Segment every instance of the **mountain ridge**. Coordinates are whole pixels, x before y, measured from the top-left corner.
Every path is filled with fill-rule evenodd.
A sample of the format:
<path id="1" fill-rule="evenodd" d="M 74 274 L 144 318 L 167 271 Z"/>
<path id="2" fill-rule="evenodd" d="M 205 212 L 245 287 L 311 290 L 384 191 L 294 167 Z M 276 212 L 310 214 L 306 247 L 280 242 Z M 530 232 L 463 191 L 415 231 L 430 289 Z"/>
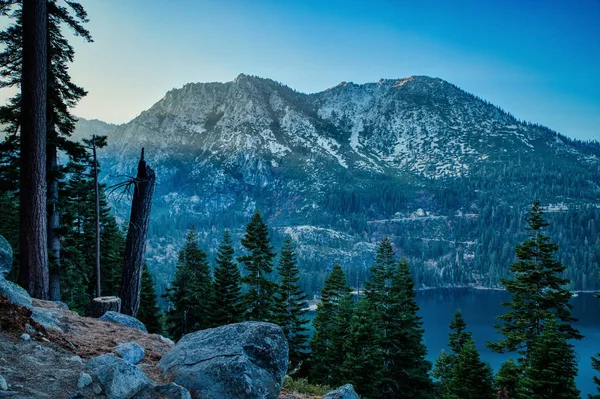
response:
<path id="1" fill-rule="evenodd" d="M 169 91 L 159 101 L 126 124 L 106 126 L 110 146 L 100 152 L 105 182 L 115 181 L 112 176 L 130 174 L 141 146 L 158 175 L 154 212 L 155 228 L 149 246 L 150 266 L 164 287 L 173 271 L 176 248 L 184 230 L 193 222 L 202 233 L 206 250 L 213 252 L 223 228 L 230 227 L 239 237 L 252 210 L 260 208 L 270 222 L 276 244 L 283 234 L 295 235 L 304 269 L 305 289 L 316 291 L 326 268 L 339 261 L 346 267 L 352 279 L 364 281 L 373 253 L 374 241 L 389 234 L 402 255 L 411 259 L 420 286 L 462 284 L 494 285 L 499 277 L 505 276 L 509 257 L 504 246 L 482 233 L 507 222 L 493 218 L 517 219 L 508 225 L 512 242 L 520 233 L 525 207 L 537 197 L 550 204 L 565 204 L 569 210 L 584 206 L 592 221 L 582 234 L 591 241 L 600 221 L 596 208 L 600 191 L 600 145 L 567 138 L 547 128 L 518 120 L 508 113 L 442 79 L 418 76 L 360 84 L 344 82 L 318 93 L 304 94 L 272 80 L 241 74 L 231 82 L 191 83 Z M 80 120 L 76 134 L 82 138 L 93 128 L 100 135 L 102 124 Z M 491 268 L 485 259 L 498 253 L 503 263 Z M 577 245 L 587 265 L 583 273 L 591 274 L 591 258 Z M 114 203 L 118 216 L 126 218 L 127 206 Z M 589 285 L 580 278 L 573 288 L 585 288 Z M 485 275 L 491 269 L 494 277 L 486 282 Z M 575 237 L 568 237 L 565 242 L 571 246 Z M 163 226 L 164 237 L 159 233 L 158 226 Z"/>

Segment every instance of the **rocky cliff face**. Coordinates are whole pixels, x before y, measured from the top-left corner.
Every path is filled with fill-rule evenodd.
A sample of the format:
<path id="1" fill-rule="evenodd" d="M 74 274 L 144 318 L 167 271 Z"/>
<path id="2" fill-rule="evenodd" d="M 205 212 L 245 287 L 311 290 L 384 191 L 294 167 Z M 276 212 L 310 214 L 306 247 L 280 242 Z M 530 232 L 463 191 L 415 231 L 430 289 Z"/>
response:
<path id="1" fill-rule="evenodd" d="M 577 275 L 591 273 L 591 261 L 585 261 L 579 239 L 596 240 L 593 232 L 599 230 L 600 145 L 573 141 L 546 128 L 519 121 L 507 113 L 441 79 L 418 76 L 361 85 L 345 82 L 318 94 L 302 94 L 271 80 L 241 75 L 232 82 L 191 84 L 169 91 L 161 100 L 127 124 L 117 126 L 82 120 L 78 124 L 77 135 L 108 134 L 110 145 L 101 154 L 105 182 L 119 181 L 119 175 L 132 175 L 140 148 L 145 146 L 148 161 L 157 171 L 157 185 L 148 255 L 151 267 L 162 288 L 170 279 L 184 231 L 193 223 L 204 235 L 204 248 L 214 250 L 224 227 L 239 235 L 252 212 L 258 207 L 267 217 L 277 244 L 285 233 L 297 240 L 306 290 L 317 290 L 327 269 L 339 261 L 347 270 L 352 282 L 363 282 L 377 241 L 386 235 L 391 237 L 399 253 L 410 258 L 419 286 L 476 284 L 494 285 L 512 260 L 510 248 L 519 237 L 523 215 L 536 196 L 549 205 L 562 244 L 576 250 L 559 254 L 579 268 Z M 568 233 L 570 220 L 583 213 L 589 222 L 576 221 L 580 233 Z M 114 201 L 119 216 L 126 218 L 128 201 Z M 580 277 L 573 288 L 590 288 Z M 600 254 L 600 242 L 592 249 Z"/>

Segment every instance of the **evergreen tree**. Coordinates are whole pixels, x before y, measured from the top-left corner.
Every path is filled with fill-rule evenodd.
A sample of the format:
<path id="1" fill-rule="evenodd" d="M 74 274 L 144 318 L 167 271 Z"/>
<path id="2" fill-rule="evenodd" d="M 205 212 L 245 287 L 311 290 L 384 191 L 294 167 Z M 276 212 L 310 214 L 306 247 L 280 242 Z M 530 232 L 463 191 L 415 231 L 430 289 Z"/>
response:
<path id="1" fill-rule="evenodd" d="M 385 384 L 381 390 L 383 394 L 406 398 L 431 398 L 433 393 L 433 383 L 429 375 L 431 368 L 431 363 L 426 360 L 427 350 L 423 342 L 423 330 L 421 317 L 417 314 L 419 310 L 416 300 L 416 294 L 413 281 L 407 261 L 403 258 L 398 264 L 392 283 L 390 294 L 392 298 L 392 306 L 389 312 L 391 321 L 389 334 L 387 338 L 392 349 L 388 355 L 389 363 L 385 375 Z"/>
<path id="2" fill-rule="evenodd" d="M 496 383 L 498 390 L 498 399 L 514 399 L 518 398 L 521 392 L 522 368 L 515 363 L 511 356 L 507 362 L 503 363 L 495 378 Z"/>
<path id="3" fill-rule="evenodd" d="M 479 353 L 472 338 L 469 335 L 462 347 L 458 356 L 452 372 L 452 378 L 449 384 L 449 388 L 453 398 L 460 399 L 493 399 L 496 395 L 494 388 L 493 372 L 489 364 L 483 363 L 480 359 Z"/>
<path id="4" fill-rule="evenodd" d="M 210 273 L 210 267 L 207 262 L 207 254 L 198 247 L 198 236 L 193 225 L 188 231 L 183 249 L 179 252 L 179 259 L 176 274 L 171 286 L 166 292 L 164 296 L 169 301 L 170 307 L 166 315 L 167 329 L 170 335 L 177 339 L 188 333 L 210 327 L 212 318 L 211 307 L 213 300 L 212 283 Z"/>
<path id="5" fill-rule="evenodd" d="M 162 322 L 161 313 L 157 303 L 156 290 L 155 292 L 154 282 L 148 268 L 146 263 L 143 268 L 142 283 L 140 301 L 140 305 L 137 317 L 147 328 L 149 333 L 161 334 L 163 329 Z"/>
<path id="6" fill-rule="evenodd" d="M 380 388 L 382 382 L 384 361 L 382 352 L 379 344 L 381 340 L 380 336 L 381 332 L 377 325 L 377 314 L 371 302 L 365 296 L 359 300 L 356 310 L 354 312 L 350 326 L 350 330 L 345 349 L 346 358 L 342 366 L 344 375 L 346 382 L 352 383 L 359 394 L 369 398 L 380 397 L 381 393 Z"/>
<path id="7" fill-rule="evenodd" d="M 234 261 L 234 250 L 232 246 L 231 235 L 229 231 L 225 230 L 222 242 L 218 250 L 216 261 L 217 265 L 214 272 L 214 295 L 213 318 L 213 324 L 217 326 L 234 323 L 242 321 L 243 313 L 241 287 L 241 276 L 238 265 Z"/>
<path id="8" fill-rule="evenodd" d="M 300 280 L 296 257 L 291 237 L 287 237 L 284 241 L 279 260 L 278 272 L 280 279 L 276 294 L 275 305 L 274 320 L 282 329 L 288 341 L 289 349 L 289 357 L 290 369 L 294 369 L 301 365 L 306 358 L 308 347 L 308 328 L 305 327 L 308 321 L 304 317 L 307 295 L 299 288 L 298 281 Z"/>
<path id="9" fill-rule="evenodd" d="M 273 251 L 268 234 L 268 227 L 263 221 L 260 212 L 257 211 L 252 218 L 241 241 L 242 245 L 249 254 L 237 258 L 244 268 L 246 273 L 242 280 L 247 286 L 247 291 L 244 295 L 244 301 L 246 309 L 244 319 L 250 321 L 273 321 L 273 309 L 274 303 L 273 298 L 277 284 L 269 280 L 268 276 L 273 270 L 273 259 L 276 255 Z"/>
<path id="10" fill-rule="evenodd" d="M 451 386 L 454 375 L 454 370 L 456 365 L 457 359 L 463 348 L 465 343 L 472 338 L 471 332 L 466 331 L 467 325 L 463 318 L 460 309 L 454 315 L 449 325 L 450 330 L 449 337 L 449 346 L 451 351 L 447 354 L 443 349 L 436 361 L 433 372 L 433 376 L 438 379 L 437 388 L 439 392 L 439 396 L 445 399 L 450 399 L 454 397 Z"/>
<path id="11" fill-rule="evenodd" d="M 576 321 L 571 315 L 570 293 L 566 288 L 569 280 L 560 277 L 566 267 L 553 258 L 553 254 L 557 249 L 557 245 L 550 242 L 550 238 L 541 231 L 549 225 L 544 219 L 540 203 L 535 200 L 528 218 L 526 228 L 529 233 L 529 238 L 515 248 L 518 261 L 511 265 L 510 270 L 514 275 L 513 279 L 500 279 L 506 288 L 512 295 L 511 300 L 503 305 L 510 310 L 498 318 L 504 323 L 496 325 L 496 329 L 505 337 L 496 343 L 488 343 L 489 347 L 500 353 L 516 351 L 523 356 L 525 363 L 528 361 L 534 340 L 542 333 L 544 322 L 552 316 L 557 316 L 558 330 L 567 334 L 568 339 L 581 339 L 582 337 L 576 329 L 572 327 L 572 323 Z"/>
<path id="12" fill-rule="evenodd" d="M 344 310 L 346 314 L 352 303 L 351 289 L 347 285 L 344 273 L 340 265 L 336 264 L 327 279 L 321 293 L 321 300 L 317 307 L 316 314 L 313 321 L 314 333 L 310 343 L 311 351 L 311 378 L 316 383 L 331 384 L 336 377 L 340 366 L 339 358 L 344 359 L 344 351 L 338 349 L 349 336 L 349 319 L 344 320 L 338 316 Z"/>
<path id="13" fill-rule="evenodd" d="M 596 385 L 596 389 L 598 393 L 594 395 L 588 395 L 590 399 L 600 399 L 600 378 L 597 376 L 593 376 L 593 380 Z M 592 366 L 595 371 L 600 372 L 600 354 L 599 354 L 595 356 L 597 357 L 592 357 Z"/>
<path id="14" fill-rule="evenodd" d="M 541 334 L 533 340 L 529 359 L 525 368 L 523 381 L 524 395 L 527 399 L 546 399 L 550 398 L 571 399 L 580 399 L 580 391 L 576 388 L 575 379 L 577 372 L 577 364 L 572 345 L 568 343 L 569 333 L 560 330 L 559 324 L 554 316 L 550 316 L 545 321 Z"/>

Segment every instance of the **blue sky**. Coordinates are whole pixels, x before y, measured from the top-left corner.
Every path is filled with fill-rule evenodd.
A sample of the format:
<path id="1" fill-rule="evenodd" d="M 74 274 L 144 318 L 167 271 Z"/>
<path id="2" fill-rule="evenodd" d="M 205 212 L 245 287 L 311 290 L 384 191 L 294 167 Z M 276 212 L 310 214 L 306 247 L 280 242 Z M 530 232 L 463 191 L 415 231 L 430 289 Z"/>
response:
<path id="1" fill-rule="evenodd" d="M 541 123 L 570 136 L 585 139 L 600 139 L 600 0 L 443 0 L 438 1 L 266 0 L 81 0 L 90 15 L 89 28 L 96 42 L 88 44 L 72 39 L 77 51 L 75 63 L 71 69 L 74 80 L 90 92 L 75 110 L 76 115 L 118 123 L 126 122 L 157 101 L 170 89 L 189 82 L 232 81 L 240 72 L 270 78 L 303 92 L 321 91 L 342 81 L 361 83 L 376 81 L 380 78 L 400 78 L 412 75 L 427 75 L 442 78 L 505 109 L 521 119 Z"/>

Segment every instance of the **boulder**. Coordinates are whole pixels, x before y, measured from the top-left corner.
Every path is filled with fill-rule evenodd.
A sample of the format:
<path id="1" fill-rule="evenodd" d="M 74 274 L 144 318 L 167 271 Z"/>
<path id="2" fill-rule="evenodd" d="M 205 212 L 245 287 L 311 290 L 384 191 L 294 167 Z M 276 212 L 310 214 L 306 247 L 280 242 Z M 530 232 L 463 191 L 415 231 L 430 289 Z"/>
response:
<path id="1" fill-rule="evenodd" d="M 357 393 L 356 393 L 352 384 L 347 384 L 328 393 L 321 398 L 324 399 L 360 399 Z"/>
<path id="2" fill-rule="evenodd" d="M 47 308 L 37 307 L 33 306 L 32 309 L 32 319 L 47 329 L 53 329 L 63 333 L 62 329 L 59 325 L 59 318 L 63 312 L 62 308 Z"/>
<path id="3" fill-rule="evenodd" d="M 9 302 L 19 306 L 24 307 L 31 309 L 32 307 L 32 302 L 31 298 L 25 289 L 16 284 L 1 277 L 0 278 L 0 295 L 3 295 L 7 297 Z"/>
<path id="4" fill-rule="evenodd" d="M 134 397 L 134 399 L 191 399 L 191 396 L 188 390 L 174 383 L 169 383 L 167 384 L 159 385 L 152 387 L 146 389 Z"/>
<path id="5" fill-rule="evenodd" d="M 7 240 L 2 236 L 0 234 L 0 277 L 5 278 L 7 274 L 11 271 L 13 264 L 13 252 L 11 247 Z"/>
<path id="6" fill-rule="evenodd" d="M 111 354 L 106 354 L 90 359 L 86 365 L 86 371 L 99 381 L 102 391 L 108 398 L 115 399 L 130 399 L 143 390 L 152 385 L 147 376 L 137 368 L 126 361 Z"/>
<path id="7" fill-rule="evenodd" d="M 194 398 L 211 399 L 276 399 L 279 395 L 288 366 L 288 344 L 280 327 L 274 324 L 259 322 L 244 322 L 200 331 L 186 335 L 164 356 L 158 364 L 166 377 L 191 391 Z"/>
<path id="8" fill-rule="evenodd" d="M 124 325 L 128 327 L 137 329 L 147 333 L 147 329 L 144 324 L 140 321 L 133 317 L 112 311 L 107 311 L 103 316 L 98 319 L 105 321 L 112 322 Z"/>
<path id="9" fill-rule="evenodd" d="M 121 343 L 115 348 L 114 352 L 118 354 L 121 358 L 134 365 L 140 362 L 144 358 L 145 354 L 144 348 L 138 344 L 134 342 L 130 342 L 128 343 Z"/>

